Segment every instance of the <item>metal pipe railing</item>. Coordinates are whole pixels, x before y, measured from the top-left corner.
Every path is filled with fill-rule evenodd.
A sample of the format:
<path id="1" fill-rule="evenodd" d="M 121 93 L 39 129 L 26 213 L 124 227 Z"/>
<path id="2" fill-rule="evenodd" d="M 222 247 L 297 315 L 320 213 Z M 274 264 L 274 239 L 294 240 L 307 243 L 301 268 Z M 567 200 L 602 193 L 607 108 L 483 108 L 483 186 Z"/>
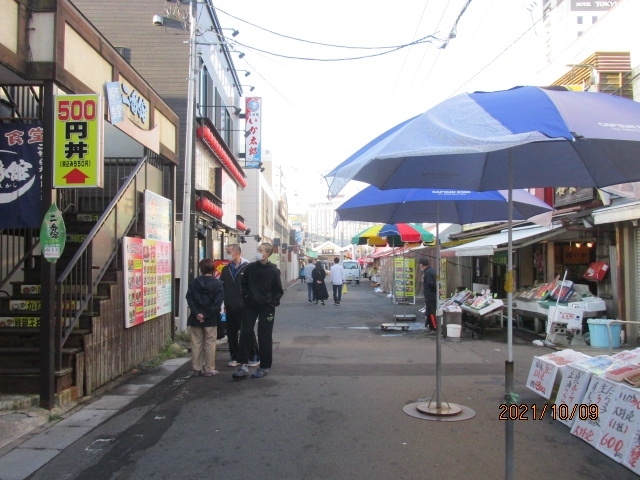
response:
<path id="1" fill-rule="evenodd" d="M 614 319 L 610 319 L 606 324 L 608 333 L 608 354 L 612 356 L 613 344 L 613 338 L 611 330 L 611 325 L 616 325 L 631 324 L 640 325 L 640 321 L 626 321 Z"/>

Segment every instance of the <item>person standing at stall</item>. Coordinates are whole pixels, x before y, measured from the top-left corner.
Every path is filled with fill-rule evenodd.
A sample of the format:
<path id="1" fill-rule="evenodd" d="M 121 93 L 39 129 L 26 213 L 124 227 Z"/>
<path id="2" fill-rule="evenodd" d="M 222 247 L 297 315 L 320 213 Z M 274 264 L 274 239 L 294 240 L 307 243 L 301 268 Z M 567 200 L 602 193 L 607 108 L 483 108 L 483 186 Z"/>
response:
<path id="1" fill-rule="evenodd" d="M 437 321 L 436 317 L 437 309 L 437 287 L 436 272 L 434 268 L 430 266 L 429 260 L 425 258 L 421 258 L 419 262 L 423 277 L 423 287 L 425 303 L 425 326 L 431 334 L 437 330 Z"/>
<path id="2" fill-rule="evenodd" d="M 344 279 L 344 271 L 343 266 L 339 264 L 340 260 L 339 257 L 334 257 L 334 263 L 330 269 L 330 275 L 331 277 L 334 305 L 339 306 L 341 302 L 342 291 Z"/>

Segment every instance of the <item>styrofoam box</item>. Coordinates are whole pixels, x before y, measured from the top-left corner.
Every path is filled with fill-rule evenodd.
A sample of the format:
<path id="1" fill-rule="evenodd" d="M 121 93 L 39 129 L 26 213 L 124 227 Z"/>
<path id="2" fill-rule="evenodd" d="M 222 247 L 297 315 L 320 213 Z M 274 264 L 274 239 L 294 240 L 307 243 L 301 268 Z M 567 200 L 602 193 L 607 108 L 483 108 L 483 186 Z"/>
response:
<path id="1" fill-rule="evenodd" d="M 552 321 L 567 323 L 567 328 L 570 330 L 582 330 L 582 321 L 584 317 L 584 312 L 578 309 L 567 307 L 560 307 L 550 306 L 549 310 L 547 326 L 547 334 L 549 332 Z"/>
<path id="2" fill-rule="evenodd" d="M 605 301 L 595 296 L 593 300 L 589 299 L 584 299 L 578 302 L 569 302 L 568 305 L 570 308 L 574 308 L 591 312 L 606 311 L 606 306 Z"/>

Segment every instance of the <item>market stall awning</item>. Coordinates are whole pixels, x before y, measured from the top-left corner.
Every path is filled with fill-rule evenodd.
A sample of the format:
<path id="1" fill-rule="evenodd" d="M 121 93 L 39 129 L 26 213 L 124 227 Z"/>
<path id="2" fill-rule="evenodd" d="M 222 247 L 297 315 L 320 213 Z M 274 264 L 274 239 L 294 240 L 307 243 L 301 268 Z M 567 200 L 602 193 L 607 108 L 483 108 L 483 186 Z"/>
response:
<path id="1" fill-rule="evenodd" d="M 318 258 L 318 253 L 314 251 L 311 249 L 307 248 L 305 252 L 305 256 L 313 258 Z"/>
<path id="2" fill-rule="evenodd" d="M 607 207 L 601 209 L 595 210 L 591 214 L 594 220 L 594 224 L 597 225 L 629 220 L 637 220 L 640 216 L 640 202 L 631 202 Z"/>
<path id="3" fill-rule="evenodd" d="M 501 250 L 506 250 L 508 239 L 508 232 L 505 230 L 499 233 L 474 241 L 458 246 L 442 250 L 441 257 L 466 256 L 490 256 Z M 522 247 L 555 236 L 565 230 L 559 225 L 555 225 L 551 227 L 532 226 L 513 229 L 512 238 L 514 248 Z"/>

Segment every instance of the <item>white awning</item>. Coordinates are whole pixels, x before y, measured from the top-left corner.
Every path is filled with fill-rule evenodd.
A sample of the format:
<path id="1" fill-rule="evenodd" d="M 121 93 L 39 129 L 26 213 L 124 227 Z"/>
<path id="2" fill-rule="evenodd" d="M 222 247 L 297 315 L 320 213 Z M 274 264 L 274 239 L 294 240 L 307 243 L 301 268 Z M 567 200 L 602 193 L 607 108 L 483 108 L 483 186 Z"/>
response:
<path id="1" fill-rule="evenodd" d="M 508 241 L 508 231 L 504 230 L 499 233 L 474 241 L 458 246 L 442 250 L 441 255 L 443 258 L 455 256 L 489 256 L 494 255 L 497 251 L 506 250 Z M 555 236 L 565 230 L 559 225 L 555 225 L 551 227 L 534 226 L 517 228 L 512 230 L 512 242 L 514 248 L 519 248 Z"/>
<path id="2" fill-rule="evenodd" d="M 594 220 L 595 225 L 611 223 L 623 221 L 640 219 L 640 202 L 633 202 L 620 205 L 606 207 L 601 209 L 595 210 L 591 214 Z"/>

